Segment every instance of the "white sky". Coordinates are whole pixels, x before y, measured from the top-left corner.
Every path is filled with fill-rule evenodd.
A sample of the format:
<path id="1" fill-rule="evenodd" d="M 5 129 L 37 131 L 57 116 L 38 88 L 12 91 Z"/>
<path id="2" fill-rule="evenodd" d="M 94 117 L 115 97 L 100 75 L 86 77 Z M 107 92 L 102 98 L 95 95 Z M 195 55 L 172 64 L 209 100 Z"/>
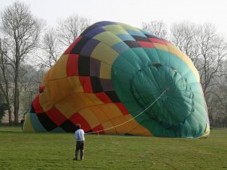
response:
<path id="1" fill-rule="evenodd" d="M 183 21 L 187 21 L 195 23 L 211 23 L 215 25 L 219 33 L 227 37 L 227 0 L 19 0 L 30 6 L 30 9 L 33 15 L 46 20 L 48 25 L 55 25 L 59 19 L 64 19 L 72 15 L 77 15 L 88 18 L 93 22 L 101 21 L 105 20 L 108 21 L 112 21 L 123 22 L 132 26 L 141 27 L 141 22 L 148 22 L 154 20 L 162 21 L 169 26 L 173 23 L 178 23 Z M 16 1 L 14 0 L 0 0 L 0 12 L 7 6 Z"/>

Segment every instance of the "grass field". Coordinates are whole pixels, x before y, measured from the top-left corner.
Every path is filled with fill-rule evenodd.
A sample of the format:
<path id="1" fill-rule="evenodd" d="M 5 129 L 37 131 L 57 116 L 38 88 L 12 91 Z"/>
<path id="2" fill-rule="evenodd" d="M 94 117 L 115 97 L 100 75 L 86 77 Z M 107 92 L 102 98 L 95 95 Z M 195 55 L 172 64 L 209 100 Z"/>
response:
<path id="1" fill-rule="evenodd" d="M 212 169 L 214 170 L 227 169 L 227 129 L 215 129 L 211 130 L 210 138 L 204 139 L 176 139 L 149 137 L 97 135 L 86 135 L 85 161 L 73 161 L 75 145 L 75 142 L 73 134 L 65 133 L 23 133 L 20 128 L 16 128 L 0 127 L 0 170 L 23 170 L 27 169 L 32 170 L 50 170 L 91 169 L 103 170 L 101 169 L 132 170 L 143 170 L 176 169 L 181 170 Z"/>

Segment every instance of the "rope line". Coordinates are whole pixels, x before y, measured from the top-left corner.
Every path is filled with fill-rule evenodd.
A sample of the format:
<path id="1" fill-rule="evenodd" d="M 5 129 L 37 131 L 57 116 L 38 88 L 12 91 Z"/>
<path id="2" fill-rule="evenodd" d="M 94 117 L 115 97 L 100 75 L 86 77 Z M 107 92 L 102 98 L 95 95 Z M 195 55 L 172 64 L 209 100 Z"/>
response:
<path id="1" fill-rule="evenodd" d="M 107 131 L 121 126 L 128 123 L 141 115 L 146 111 L 152 106 L 160 99 L 163 94 L 165 94 L 165 92 L 169 89 L 167 88 L 157 97 L 159 98 L 154 99 L 156 100 L 152 102 L 149 106 L 139 113 L 134 117 L 133 117 L 130 119 L 122 123 L 108 128 L 92 132 L 85 133 L 87 134 L 98 133 L 98 134 L 103 131 Z"/>

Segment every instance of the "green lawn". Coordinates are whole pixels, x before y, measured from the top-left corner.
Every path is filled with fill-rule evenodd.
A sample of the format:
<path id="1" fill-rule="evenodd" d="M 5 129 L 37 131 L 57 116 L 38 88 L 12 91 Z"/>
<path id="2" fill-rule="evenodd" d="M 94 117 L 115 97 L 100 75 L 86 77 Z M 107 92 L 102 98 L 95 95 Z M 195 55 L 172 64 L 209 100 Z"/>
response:
<path id="1" fill-rule="evenodd" d="M 17 170 L 33 169 L 38 170 L 54 170 L 58 169 L 62 170 L 79 169 L 95 169 L 100 170 L 104 169 L 129 170 L 172 169 L 184 170 L 188 169 L 192 170 L 199 169 L 212 169 L 214 170 L 227 169 L 227 129 L 213 129 L 208 139 L 176 139 L 164 138 L 129 136 L 116 136 L 94 135 L 86 135 L 85 161 L 73 161 L 74 154 L 75 142 L 73 134 L 65 133 L 24 133 L 18 128 L 14 128 L 0 127 L 0 170 L 10 170 L 8 169 Z"/>

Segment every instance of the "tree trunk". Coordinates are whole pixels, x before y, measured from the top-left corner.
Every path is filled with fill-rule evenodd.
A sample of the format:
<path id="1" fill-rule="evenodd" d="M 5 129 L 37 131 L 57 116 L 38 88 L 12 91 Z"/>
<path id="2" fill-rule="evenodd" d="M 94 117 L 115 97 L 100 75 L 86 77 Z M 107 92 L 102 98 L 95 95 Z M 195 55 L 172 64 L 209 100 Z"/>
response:
<path id="1" fill-rule="evenodd" d="M 18 117 L 19 109 L 19 97 L 18 82 L 18 70 L 14 73 L 16 73 L 15 76 L 14 89 L 15 87 L 14 92 L 14 123 L 16 126 L 19 122 L 19 115 Z"/>
<path id="2" fill-rule="evenodd" d="M 8 123 L 11 127 L 12 123 L 12 114 L 11 110 L 8 110 L 8 116 L 9 120 Z"/>
<path id="3" fill-rule="evenodd" d="M 19 110 L 19 96 L 18 81 L 19 73 L 20 57 L 19 53 L 20 53 L 18 49 L 20 48 L 16 45 L 16 53 L 15 57 L 16 55 L 15 70 L 14 85 L 14 113 L 13 111 L 14 115 L 14 123 L 16 126 L 19 122 L 18 116 Z"/>

